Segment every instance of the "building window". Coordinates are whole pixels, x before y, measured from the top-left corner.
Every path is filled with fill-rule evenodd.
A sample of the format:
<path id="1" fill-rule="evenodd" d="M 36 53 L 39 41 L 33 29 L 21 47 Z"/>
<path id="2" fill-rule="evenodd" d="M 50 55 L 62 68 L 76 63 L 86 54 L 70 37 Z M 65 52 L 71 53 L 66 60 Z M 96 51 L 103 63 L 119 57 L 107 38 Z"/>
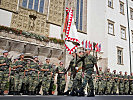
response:
<path id="1" fill-rule="evenodd" d="M 120 1 L 120 13 L 124 15 L 124 3 Z"/>
<path id="2" fill-rule="evenodd" d="M 32 9 L 33 5 L 33 0 L 29 0 L 28 7 L 30 9 Z"/>
<path id="3" fill-rule="evenodd" d="M 110 20 L 108 20 L 108 34 L 114 35 L 114 22 Z"/>
<path id="4" fill-rule="evenodd" d="M 130 8 L 130 17 L 133 21 L 133 8 Z"/>
<path id="5" fill-rule="evenodd" d="M 113 0 L 108 0 L 108 7 L 109 7 L 113 8 Z"/>
<path id="6" fill-rule="evenodd" d="M 125 27 L 121 25 L 120 24 L 120 29 L 121 37 L 122 39 L 126 39 L 126 27 Z"/>
<path id="7" fill-rule="evenodd" d="M 44 0 L 40 0 L 40 5 L 39 12 L 43 13 L 44 9 Z"/>
<path id="8" fill-rule="evenodd" d="M 87 31 L 86 28 L 87 26 L 84 25 L 87 24 L 84 20 L 86 19 L 87 21 L 86 17 L 87 19 L 86 15 L 85 10 L 88 10 L 86 9 L 87 7 L 85 9 L 86 4 L 84 3 L 87 3 L 87 0 L 77 0 L 76 7 L 76 26 L 77 30 L 78 30 L 82 32 L 86 32 Z"/>
<path id="9" fill-rule="evenodd" d="M 23 0 L 22 5 L 24 7 L 30 9 L 32 9 L 41 13 L 45 12 L 44 11 L 44 4 L 45 0 Z"/>
<path id="10" fill-rule="evenodd" d="M 117 64 L 118 64 L 122 65 L 123 63 L 123 48 L 117 47 Z"/>

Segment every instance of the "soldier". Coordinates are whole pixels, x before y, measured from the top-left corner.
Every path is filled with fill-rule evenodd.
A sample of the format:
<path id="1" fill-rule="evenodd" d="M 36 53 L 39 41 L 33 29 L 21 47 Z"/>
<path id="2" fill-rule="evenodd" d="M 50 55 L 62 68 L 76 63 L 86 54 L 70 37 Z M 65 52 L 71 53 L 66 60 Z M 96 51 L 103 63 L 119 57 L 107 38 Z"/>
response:
<path id="1" fill-rule="evenodd" d="M 111 83 L 112 79 L 111 81 L 112 77 L 112 75 L 109 68 L 108 67 L 106 74 L 105 72 L 106 83 L 106 87 L 105 94 L 106 94 L 110 95 L 111 93 L 112 81 Z"/>
<path id="2" fill-rule="evenodd" d="M 9 87 L 6 87 L 8 82 L 9 82 L 8 78 L 9 80 L 9 68 L 11 60 L 8 58 L 8 51 L 4 51 L 3 54 L 3 56 L 0 56 L 0 94 L 3 95 L 5 90 L 9 90 Z"/>
<path id="3" fill-rule="evenodd" d="M 114 95 L 116 95 L 118 87 L 118 75 L 116 74 L 116 70 L 114 70 L 112 76 L 112 88 L 111 93 Z"/>
<path id="4" fill-rule="evenodd" d="M 17 61 L 16 62 L 14 67 L 12 68 L 15 69 L 16 69 L 14 81 L 15 81 L 14 91 L 15 89 L 15 95 L 19 95 L 21 91 L 23 81 L 24 77 L 24 72 L 26 64 L 26 62 L 24 60 L 24 56 L 23 52 L 20 56 L 19 60 Z"/>
<path id="5" fill-rule="evenodd" d="M 133 74 L 132 72 L 129 78 L 129 85 L 130 89 L 129 94 L 132 94 L 133 96 Z"/>
<path id="6" fill-rule="evenodd" d="M 14 81 L 15 75 L 16 70 L 12 68 L 16 65 L 15 64 L 18 60 L 17 56 L 15 59 L 14 57 L 14 60 L 12 64 L 11 63 L 11 68 L 10 81 L 9 93 L 7 94 L 12 95 L 14 95 L 14 83 L 15 85 Z"/>
<path id="7" fill-rule="evenodd" d="M 50 59 L 47 58 L 46 60 L 46 64 L 44 64 L 41 68 L 41 72 L 43 76 L 41 77 L 43 77 L 42 81 L 42 85 L 43 95 L 47 95 L 50 93 L 48 93 L 51 81 L 52 73 L 51 68 L 52 70 L 52 67 L 50 63 Z"/>
<path id="8" fill-rule="evenodd" d="M 58 63 L 61 65 L 59 66 L 58 66 L 56 70 L 58 74 L 57 79 L 57 87 L 58 95 L 63 95 L 64 93 L 65 88 L 66 84 L 66 73 L 65 75 L 66 70 L 64 66 L 63 67 L 63 62 Z"/>
<path id="9" fill-rule="evenodd" d="M 50 85 L 49 91 L 49 95 L 53 95 L 52 92 L 54 84 L 54 82 L 56 71 L 56 65 L 52 64 L 52 74 L 53 72 Z"/>
<path id="10" fill-rule="evenodd" d="M 76 92 L 78 92 L 80 96 L 84 96 L 85 94 L 84 95 L 84 90 L 87 84 L 88 83 L 90 90 L 90 91 L 87 96 L 90 97 L 96 96 L 94 94 L 94 87 L 93 82 L 92 75 L 94 72 L 94 65 L 95 65 L 97 73 L 98 75 L 99 73 L 98 72 L 97 61 L 95 57 L 90 54 L 90 49 L 86 49 L 85 52 L 85 56 L 81 57 L 81 59 L 80 59 L 76 62 L 76 66 L 80 61 L 83 61 L 84 65 L 83 66 L 83 71 L 84 75 L 83 79 L 82 88 L 81 87 L 79 91 Z"/>
<path id="11" fill-rule="evenodd" d="M 34 61 L 31 61 L 28 68 L 29 80 L 29 94 L 31 95 L 35 95 L 36 93 L 35 89 L 36 89 L 37 86 L 39 81 L 38 78 L 39 65 L 38 64 L 38 58 L 36 55 L 33 60 Z"/>
<path id="12" fill-rule="evenodd" d="M 99 75 L 95 76 L 99 79 L 97 79 L 98 85 L 98 94 L 101 95 L 103 94 L 103 89 L 104 91 L 102 84 L 103 86 L 102 82 L 103 84 L 103 76 L 102 67 L 99 67 Z"/>
<path id="13" fill-rule="evenodd" d="M 124 79 L 124 93 L 125 95 L 129 94 L 129 75 L 128 77 L 127 72 L 125 72 Z"/>
<path id="14" fill-rule="evenodd" d="M 76 74 L 74 78 L 72 87 L 73 87 L 71 94 L 73 96 L 74 96 L 77 95 L 75 96 L 79 95 L 75 92 L 78 90 L 82 87 L 82 77 L 84 77 L 84 73 L 82 73 L 83 64 L 82 60 L 81 62 L 79 62 L 75 68 L 76 72 Z M 80 50 L 78 54 L 77 60 L 81 58 L 81 56 L 82 58 L 84 54 L 83 50 Z"/>
<path id="15" fill-rule="evenodd" d="M 73 81 L 73 80 L 75 76 L 74 74 L 76 73 L 75 67 L 76 63 L 76 52 L 72 52 L 73 59 L 71 60 L 68 68 L 66 72 L 64 73 L 67 73 L 70 69 L 70 73 L 69 71 L 68 76 L 70 76 L 70 79 L 68 85 L 68 90 L 63 94 L 68 95 L 69 95 L 69 92 L 71 92 L 70 96 L 71 95 L 74 95 L 72 92 L 73 87 L 72 89 Z"/>
<path id="16" fill-rule="evenodd" d="M 118 72 L 120 73 L 119 76 L 119 95 L 122 95 L 124 90 L 124 82 L 123 78 L 122 71 Z"/>

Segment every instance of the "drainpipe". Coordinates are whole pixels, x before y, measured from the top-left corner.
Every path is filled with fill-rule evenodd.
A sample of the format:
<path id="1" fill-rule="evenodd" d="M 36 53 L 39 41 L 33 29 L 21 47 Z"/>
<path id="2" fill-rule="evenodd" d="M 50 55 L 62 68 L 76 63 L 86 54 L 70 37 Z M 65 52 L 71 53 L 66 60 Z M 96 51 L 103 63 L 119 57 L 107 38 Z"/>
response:
<path id="1" fill-rule="evenodd" d="M 132 73 L 132 64 L 131 61 L 132 63 L 131 55 L 132 51 L 131 53 L 131 44 L 130 40 L 131 42 L 130 32 L 130 28 L 129 17 L 129 13 L 128 0 L 126 0 L 127 12 L 127 16 L 128 28 L 129 41 L 129 55 L 130 67 L 130 73 Z"/>

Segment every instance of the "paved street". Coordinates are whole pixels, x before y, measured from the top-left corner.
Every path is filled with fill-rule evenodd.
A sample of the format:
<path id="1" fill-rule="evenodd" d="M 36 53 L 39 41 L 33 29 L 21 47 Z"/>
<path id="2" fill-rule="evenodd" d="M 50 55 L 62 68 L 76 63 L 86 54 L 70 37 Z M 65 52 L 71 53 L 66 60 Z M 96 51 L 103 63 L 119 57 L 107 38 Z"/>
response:
<path id="1" fill-rule="evenodd" d="M 88 97 L 77 97 L 63 96 L 0 96 L 0 100 L 31 100 L 29 99 L 34 100 L 133 100 L 133 96 L 102 96 Z"/>

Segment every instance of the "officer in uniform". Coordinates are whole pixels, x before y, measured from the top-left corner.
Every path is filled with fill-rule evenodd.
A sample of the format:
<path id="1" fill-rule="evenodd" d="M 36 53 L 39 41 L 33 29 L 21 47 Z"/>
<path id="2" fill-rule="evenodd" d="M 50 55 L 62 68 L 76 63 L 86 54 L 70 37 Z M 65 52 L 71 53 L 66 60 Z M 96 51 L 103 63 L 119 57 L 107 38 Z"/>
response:
<path id="1" fill-rule="evenodd" d="M 124 82 L 122 72 L 121 70 L 119 73 L 119 95 L 123 95 L 124 89 Z"/>
<path id="2" fill-rule="evenodd" d="M 9 90 L 9 86 L 8 88 L 7 85 L 9 81 L 8 78 L 9 80 L 9 68 L 11 61 L 8 57 L 8 51 L 4 51 L 3 54 L 3 56 L 0 56 L 0 94 L 3 95 L 5 90 Z"/>
<path id="3" fill-rule="evenodd" d="M 128 95 L 129 91 L 129 75 L 128 77 L 127 72 L 125 72 L 124 79 L 124 94 L 127 95 Z"/>
<path id="4" fill-rule="evenodd" d="M 21 91 L 22 86 L 24 77 L 24 71 L 26 66 L 26 62 L 24 60 L 24 54 L 22 54 L 24 53 L 20 54 L 20 57 L 18 61 L 16 61 L 15 65 L 17 65 L 12 68 L 16 70 L 15 75 L 15 79 L 14 77 L 15 84 L 14 88 L 15 92 L 15 95 L 19 95 Z"/>
<path id="5" fill-rule="evenodd" d="M 111 93 L 114 95 L 116 95 L 118 87 L 118 75 L 116 74 L 116 70 L 114 70 L 112 76 L 112 88 Z"/>
<path id="6" fill-rule="evenodd" d="M 61 65 L 59 66 L 58 66 L 56 70 L 58 74 L 57 77 L 57 87 L 58 95 L 63 95 L 64 93 L 65 88 L 66 84 L 66 73 L 65 75 L 66 70 L 64 66 L 63 67 L 63 62 L 58 63 Z"/>
<path id="7" fill-rule="evenodd" d="M 90 91 L 87 96 L 90 97 L 96 96 L 94 94 L 94 87 L 93 82 L 92 75 L 94 71 L 94 65 L 95 65 L 98 76 L 99 74 L 97 65 L 97 61 L 95 57 L 90 54 L 90 49 L 86 49 L 85 52 L 85 56 L 81 57 L 81 59 L 80 59 L 76 62 L 76 66 L 80 61 L 83 61 L 84 64 L 83 67 L 84 79 L 83 77 L 82 89 L 81 87 L 79 91 L 76 92 L 78 92 L 80 96 L 84 96 L 85 94 L 84 95 L 84 90 L 87 84 L 88 83 L 90 90 Z"/>
<path id="8" fill-rule="evenodd" d="M 129 93 L 130 94 L 132 94 L 133 96 L 133 73 L 131 73 L 129 77 L 129 90 L 130 88 Z"/>
<path id="9" fill-rule="evenodd" d="M 72 84 L 73 89 L 71 93 L 72 96 L 76 96 L 74 95 L 78 96 L 79 95 L 75 92 L 78 90 L 82 87 L 82 77 L 84 77 L 84 73 L 82 73 L 83 63 L 82 61 L 78 63 L 76 67 L 75 65 L 76 74 L 73 81 L 73 86 Z M 77 56 L 78 56 L 77 59 L 78 60 L 82 57 L 84 56 L 84 51 L 82 50 L 80 50 Z"/>
<path id="10" fill-rule="evenodd" d="M 73 81 L 75 77 L 75 73 L 76 73 L 75 66 L 76 65 L 76 52 L 72 52 L 73 59 L 70 61 L 69 67 L 68 67 L 67 71 L 65 72 L 65 74 L 68 72 L 68 76 L 70 76 L 70 79 L 68 84 L 68 90 L 64 93 L 64 95 L 74 95 L 72 91 L 73 90 L 72 84 L 73 85 Z M 70 71 L 69 70 L 70 70 Z M 68 71 L 69 71 L 69 72 Z M 70 93 L 71 92 L 71 93 Z"/>
<path id="11" fill-rule="evenodd" d="M 50 63 L 50 58 L 49 60 L 47 57 L 46 62 L 41 68 L 41 72 L 43 76 L 41 77 L 43 77 L 42 81 L 42 85 L 43 95 L 47 95 L 50 93 L 48 93 L 51 81 L 52 75 L 52 67 Z"/>
<path id="12" fill-rule="evenodd" d="M 112 75 L 109 68 L 108 67 L 106 74 L 105 72 L 106 84 L 106 89 L 105 94 L 106 94 L 110 95 L 111 93 L 112 82 L 111 78 L 112 80 Z"/>

